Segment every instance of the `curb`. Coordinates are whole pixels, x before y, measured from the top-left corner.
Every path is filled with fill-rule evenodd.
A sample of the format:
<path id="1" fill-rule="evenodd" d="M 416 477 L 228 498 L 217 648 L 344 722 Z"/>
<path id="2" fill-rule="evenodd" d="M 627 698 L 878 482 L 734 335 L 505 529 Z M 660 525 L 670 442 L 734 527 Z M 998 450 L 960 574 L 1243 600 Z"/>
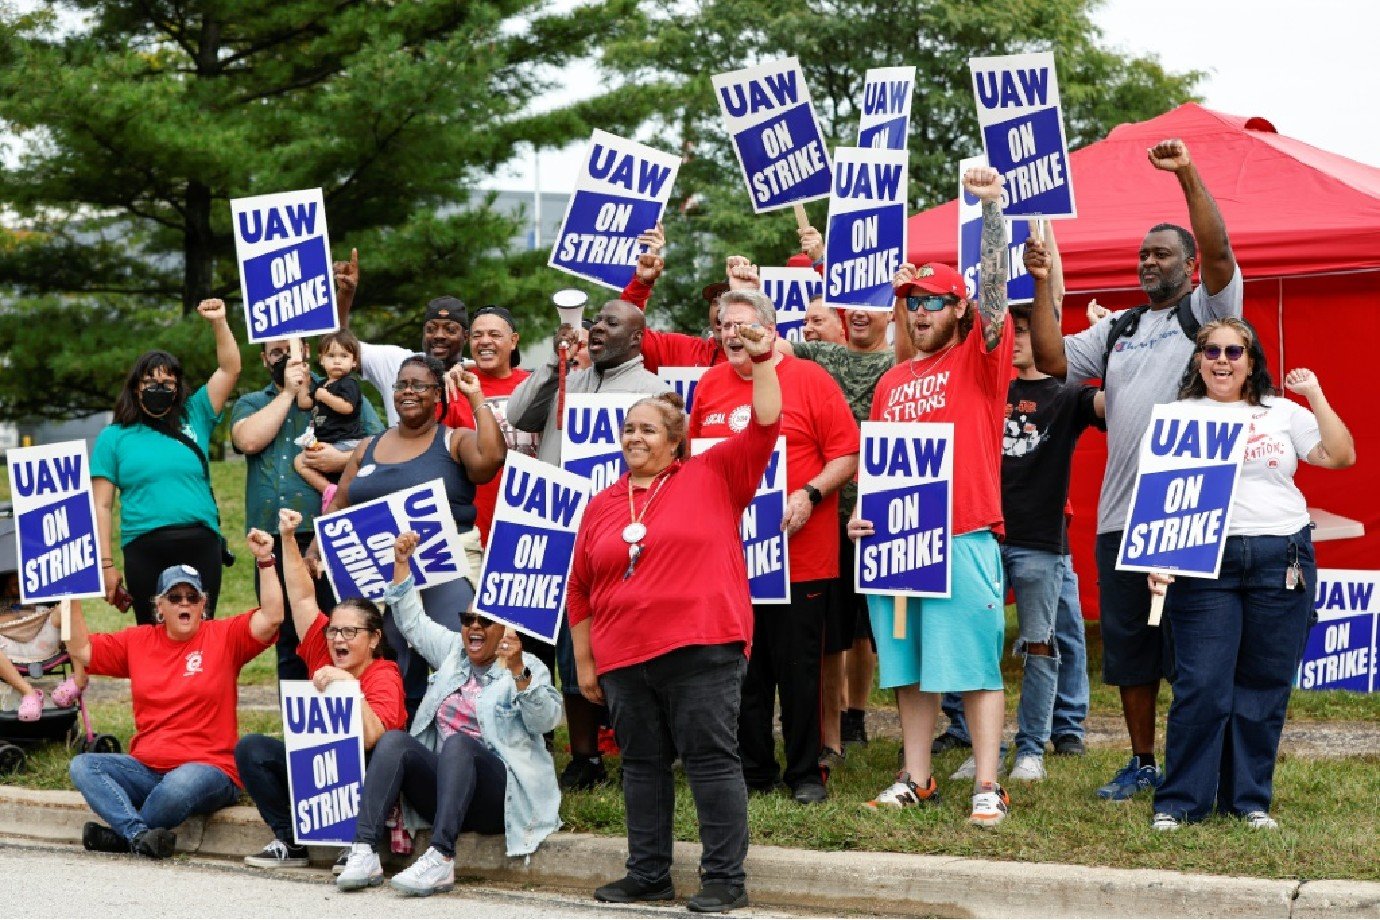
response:
<path id="1" fill-rule="evenodd" d="M 753 845 L 746 865 L 753 904 L 824 910 L 855 910 L 886 915 L 977 917 L 1059 916 L 1064 917 L 1380 917 L 1380 883 L 1327 880 L 1306 882 L 1052 864 L 989 861 L 940 856 L 853 852 L 819 852 Z M 624 874 L 625 839 L 558 832 L 527 860 L 505 857 L 502 838 L 466 834 L 456 844 L 457 875 L 528 887 L 588 890 Z M 0 786 L 0 835 L 79 845 L 82 825 L 94 817 L 78 793 Z M 269 834 L 254 808 L 239 806 L 188 821 L 178 828 L 178 851 L 205 857 L 237 860 L 262 848 Z M 676 842 L 674 882 L 683 895 L 697 889 L 698 844 Z M 329 866 L 338 851 L 335 847 L 313 849 L 313 865 Z"/>

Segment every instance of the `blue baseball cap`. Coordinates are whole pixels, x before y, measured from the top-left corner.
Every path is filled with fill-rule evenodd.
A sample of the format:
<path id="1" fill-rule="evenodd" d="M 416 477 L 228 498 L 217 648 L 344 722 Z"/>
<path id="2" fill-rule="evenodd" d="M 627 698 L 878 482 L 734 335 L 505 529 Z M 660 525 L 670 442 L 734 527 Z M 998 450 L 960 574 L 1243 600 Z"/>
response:
<path id="1" fill-rule="evenodd" d="M 188 584 L 199 593 L 205 593 L 201 577 L 199 573 L 194 567 L 184 564 L 167 567 L 160 575 L 157 582 L 156 595 L 161 597 L 167 593 L 175 586 L 179 584 Z"/>

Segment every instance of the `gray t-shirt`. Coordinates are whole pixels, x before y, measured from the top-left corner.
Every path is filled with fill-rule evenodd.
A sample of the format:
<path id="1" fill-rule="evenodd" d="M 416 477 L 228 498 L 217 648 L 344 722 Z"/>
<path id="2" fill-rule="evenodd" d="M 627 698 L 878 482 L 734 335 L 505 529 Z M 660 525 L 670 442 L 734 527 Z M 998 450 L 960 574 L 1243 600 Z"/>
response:
<path id="1" fill-rule="evenodd" d="M 1172 308 L 1148 311 L 1141 316 L 1136 333 L 1122 338 L 1110 355 L 1105 382 L 1108 455 L 1099 504 L 1098 533 L 1122 531 L 1137 475 L 1139 445 L 1150 419 L 1153 405 L 1177 401 L 1179 384 L 1195 345 L 1186 337 Z M 1086 331 L 1064 337 L 1068 384 L 1079 383 L 1101 375 L 1101 363 L 1111 325 L 1124 311 L 1116 311 Z M 1243 282 L 1239 265 L 1228 284 L 1218 293 L 1210 296 L 1200 284 L 1191 293 L 1191 309 L 1201 323 L 1242 314 Z"/>

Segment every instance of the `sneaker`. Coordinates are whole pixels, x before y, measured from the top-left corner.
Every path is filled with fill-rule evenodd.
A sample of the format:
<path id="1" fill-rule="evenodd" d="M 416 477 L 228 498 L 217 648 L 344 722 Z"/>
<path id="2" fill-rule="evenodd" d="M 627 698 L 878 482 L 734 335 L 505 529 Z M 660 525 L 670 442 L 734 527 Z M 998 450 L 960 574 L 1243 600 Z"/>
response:
<path id="1" fill-rule="evenodd" d="M 940 799 L 940 793 L 932 775 L 923 791 L 912 780 L 907 772 L 902 771 L 898 774 L 895 782 L 872 800 L 864 803 L 865 807 L 875 810 L 883 808 L 904 808 L 937 803 Z"/>
<path id="2" fill-rule="evenodd" d="M 1097 797 L 1112 801 L 1125 801 L 1142 791 L 1158 788 L 1164 778 L 1155 766 L 1141 766 L 1139 758 L 1133 755 L 1125 766 L 1106 784 L 1096 791 Z"/>
<path id="3" fill-rule="evenodd" d="M 22 722 L 36 722 L 42 717 L 45 696 L 43 690 L 35 690 L 22 696 L 17 712 L 17 719 Z"/>
<path id="4" fill-rule="evenodd" d="M 332 872 L 333 876 L 339 876 L 343 871 L 348 862 L 351 851 L 351 847 L 346 847 L 341 850 L 332 866 Z"/>
<path id="5" fill-rule="evenodd" d="M 844 763 L 846 755 L 844 750 L 824 747 L 819 757 L 818 765 L 826 781 L 835 769 L 841 768 Z"/>
<path id="6" fill-rule="evenodd" d="M 602 760 L 575 755 L 560 775 L 559 784 L 563 791 L 586 791 L 608 781 L 607 772 Z"/>
<path id="7" fill-rule="evenodd" d="M 608 903 L 628 903 L 675 900 L 674 884 L 669 876 L 657 883 L 645 883 L 628 876 L 620 880 L 603 885 L 595 890 L 594 897 L 597 901 Z"/>
<path id="8" fill-rule="evenodd" d="M 84 849 L 88 851 L 107 853 L 130 853 L 130 844 L 126 839 L 110 828 L 96 822 L 86 822 L 83 827 L 81 839 Z"/>
<path id="9" fill-rule="evenodd" d="M 1038 781 L 1043 780 L 1047 777 L 1043 757 L 1035 754 L 1017 755 L 1012 769 L 1008 775 L 1010 780 L 1028 781 Z"/>
<path id="10" fill-rule="evenodd" d="M 794 801 L 802 805 L 808 805 L 821 803 L 829 797 L 825 784 L 812 781 L 804 781 L 793 788 L 791 794 Z"/>
<path id="11" fill-rule="evenodd" d="M 1181 826 L 1181 822 L 1173 815 L 1166 813 L 1155 813 L 1152 819 L 1151 826 L 1152 830 L 1163 832 L 1178 830 Z"/>
<path id="12" fill-rule="evenodd" d="M 869 741 L 865 722 L 865 711 L 849 709 L 841 712 L 841 739 L 845 750 L 850 747 L 866 747 Z"/>
<path id="13" fill-rule="evenodd" d="M 971 740 L 962 739 L 947 730 L 934 739 L 931 746 L 931 754 L 939 754 L 954 749 L 971 749 L 972 745 Z"/>
<path id="14" fill-rule="evenodd" d="M 692 912 L 724 912 L 746 907 L 749 904 L 744 886 L 717 882 L 704 883 L 700 891 L 688 900 L 687 909 Z"/>
<path id="15" fill-rule="evenodd" d="M 52 702 L 57 706 L 63 708 L 69 708 L 76 704 L 81 697 L 82 691 L 74 677 L 69 677 L 52 690 Z"/>
<path id="16" fill-rule="evenodd" d="M 1082 756 L 1086 754 L 1086 747 L 1083 739 L 1076 735 L 1059 735 L 1052 738 L 1053 753 L 1062 756 Z"/>
<path id="17" fill-rule="evenodd" d="M 162 860 L 171 857 L 174 851 L 176 840 L 176 835 L 172 830 L 161 828 L 150 828 L 139 834 L 130 842 L 130 851 L 137 855 L 154 860 Z"/>
<path id="18" fill-rule="evenodd" d="M 438 893 L 451 891 L 454 887 L 454 861 L 446 857 L 433 847 L 429 847 L 409 868 L 393 877 L 390 881 L 391 887 L 406 895 L 423 897 Z"/>
<path id="19" fill-rule="evenodd" d="M 338 490 L 338 484 L 329 484 L 322 492 L 321 504 L 322 514 L 326 514 Z"/>
<path id="20" fill-rule="evenodd" d="M 1250 828 L 1257 830 L 1277 830 L 1279 826 L 1278 822 L 1270 816 L 1267 812 L 1258 810 L 1247 813 L 1242 817 Z"/>
<path id="21" fill-rule="evenodd" d="M 251 866 L 269 869 L 292 868 L 304 868 L 309 866 L 309 854 L 306 846 L 291 845 L 275 838 L 256 854 L 244 857 L 244 862 Z"/>
<path id="22" fill-rule="evenodd" d="M 970 824 L 986 828 L 995 827 L 1005 819 L 1009 811 L 1009 796 L 999 784 L 993 784 L 988 788 L 975 791 L 972 797 L 972 809 L 969 819 Z"/>
<path id="23" fill-rule="evenodd" d="M 336 879 L 336 885 L 341 891 L 357 890 L 382 884 L 384 878 L 378 855 L 371 845 L 356 843 L 351 846 L 345 867 Z"/>

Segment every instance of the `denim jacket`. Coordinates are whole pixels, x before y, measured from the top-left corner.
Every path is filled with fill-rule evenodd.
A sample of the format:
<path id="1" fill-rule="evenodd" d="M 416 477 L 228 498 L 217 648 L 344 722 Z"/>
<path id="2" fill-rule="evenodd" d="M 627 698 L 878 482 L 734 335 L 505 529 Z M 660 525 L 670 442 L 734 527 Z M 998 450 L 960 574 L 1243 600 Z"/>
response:
<path id="1" fill-rule="evenodd" d="M 504 808 L 507 856 L 513 857 L 531 854 L 547 836 L 562 826 L 558 813 L 561 797 L 552 757 L 545 746 L 543 734 L 555 728 L 562 715 L 562 700 L 544 663 L 526 652 L 522 659 L 532 675 L 528 689 L 518 692 L 510 672 L 498 665 L 482 671 L 472 668 L 461 635 L 427 617 L 411 576 L 402 584 L 391 584 L 383 598 L 392 610 L 394 622 L 413 648 L 427 660 L 434 673 L 412 723 L 411 734 L 431 750 L 439 752 L 441 741 L 434 722 L 440 703 L 469 680 L 473 669 L 482 687 L 476 709 L 483 741 L 505 764 L 507 777 Z M 409 830 L 425 825 L 410 808 L 406 817 Z"/>

